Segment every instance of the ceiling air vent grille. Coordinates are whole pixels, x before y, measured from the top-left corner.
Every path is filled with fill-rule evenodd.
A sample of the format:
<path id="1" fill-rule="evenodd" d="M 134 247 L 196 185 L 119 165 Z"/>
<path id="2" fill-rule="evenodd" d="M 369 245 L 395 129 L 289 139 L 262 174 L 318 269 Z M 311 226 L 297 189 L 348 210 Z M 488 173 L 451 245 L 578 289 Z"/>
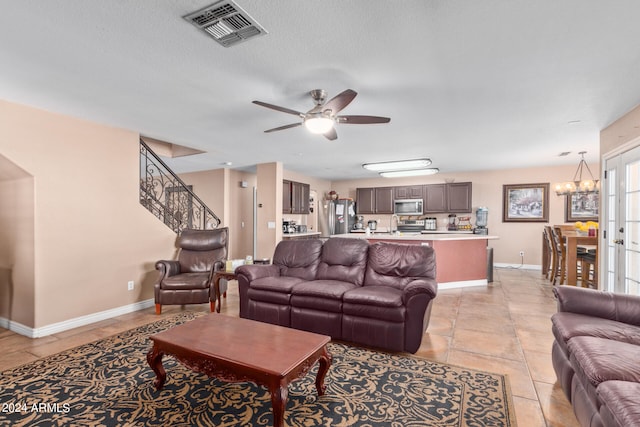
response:
<path id="1" fill-rule="evenodd" d="M 267 33 L 251 16 L 230 0 L 223 0 L 205 8 L 184 16 L 184 18 L 203 31 L 223 46 L 228 47 L 232 46 L 253 37 Z"/>

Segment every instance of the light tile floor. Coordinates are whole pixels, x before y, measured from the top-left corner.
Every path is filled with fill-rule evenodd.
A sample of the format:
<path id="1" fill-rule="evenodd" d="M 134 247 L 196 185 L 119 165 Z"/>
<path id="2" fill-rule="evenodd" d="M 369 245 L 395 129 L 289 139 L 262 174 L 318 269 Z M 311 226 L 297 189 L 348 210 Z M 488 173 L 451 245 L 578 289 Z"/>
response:
<path id="1" fill-rule="evenodd" d="M 440 291 L 434 303 L 430 324 L 417 355 L 437 361 L 509 375 L 515 409 L 519 427 L 579 427 L 572 410 L 556 380 L 551 361 L 552 336 L 550 318 L 557 308 L 552 292 L 552 286 L 541 276 L 539 271 L 499 268 L 494 271 L 494 281 L 489 286 Z M 31 339 L 0 328 L 0 348 L 4 349 L 0 357 L 0 371 L 16 366 L 159 319 L 151 308 L 42 338 Z M 227 297 L 223 302 L 221 313 L 238 316 L 238 303 L 237 286 L 232 282 Z M 162 317 L 184 310 L 208 311 L 208 304 L 191 306 L 164 306 Z"/>

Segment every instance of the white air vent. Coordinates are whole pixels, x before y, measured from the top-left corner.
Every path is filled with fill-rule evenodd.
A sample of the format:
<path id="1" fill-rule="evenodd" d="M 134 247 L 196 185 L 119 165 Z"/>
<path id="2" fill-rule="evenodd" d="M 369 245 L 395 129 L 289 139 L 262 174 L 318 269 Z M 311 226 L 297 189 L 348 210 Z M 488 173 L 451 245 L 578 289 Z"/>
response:
<path id="1" fill-rule="evenodd" d="M 236 4 L 230 0 L 223 0 L 183 17 L 225 47 L 229 47 L 244 41 L 252 37 L 268 33 L 253 18 Z"/>

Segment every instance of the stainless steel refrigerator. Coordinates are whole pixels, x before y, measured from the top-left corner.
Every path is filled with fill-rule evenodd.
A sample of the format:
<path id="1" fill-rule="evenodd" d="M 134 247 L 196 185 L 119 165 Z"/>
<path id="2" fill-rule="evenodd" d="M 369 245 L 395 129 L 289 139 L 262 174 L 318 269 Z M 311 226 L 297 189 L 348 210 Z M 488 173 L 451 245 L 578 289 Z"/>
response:
<path id="1" fill-rule="evenodd" d="M 350 200 L 325 200 L 320 203 L 321 209 L 319 213 L 319 228 L 322 236 L 327 237 L 331 235 L 348 233 L 353 229 L 356 219 L 355 203 Z"/>

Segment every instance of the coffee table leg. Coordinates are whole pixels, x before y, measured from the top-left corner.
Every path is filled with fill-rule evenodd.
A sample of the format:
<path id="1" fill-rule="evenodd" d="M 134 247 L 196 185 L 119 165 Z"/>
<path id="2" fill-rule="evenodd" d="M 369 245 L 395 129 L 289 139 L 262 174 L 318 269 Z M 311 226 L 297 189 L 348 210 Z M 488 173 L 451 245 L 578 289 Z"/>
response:
<path id="1" fill-rule="evenodd" d="M 319 366 L 315 382 L 318 395 L 320 396 L 324 395 L 326 388 L 324 383 L 324 379 L 332 362 L 332 357 L 325 346 L 323 350 L 323 354 L 319 359 Z"/>
<path id="2" fill-rule="evenodd" d="M 286 404 L 288 399 L 288 390 L 287 385 L 280 384 L 276 387 L 270 390 L 272 404 L 272 408 L 274 421 L 274 427 L 282 427 L 284 424 L 284 413 L 286 408 Z"/>
<path id="3" fill-rule="evenodd" d="M 149 365 L 156 375 L 157 378 L 154 381 L 154 385 L 157 390 L 161 390 L 166 380 L 166 372 L 163 367 L 162 362 L 162 358 L 164 353 L 161 351 L 154 345 L 152 349 L 148 352 L 146 357 Z"/>

